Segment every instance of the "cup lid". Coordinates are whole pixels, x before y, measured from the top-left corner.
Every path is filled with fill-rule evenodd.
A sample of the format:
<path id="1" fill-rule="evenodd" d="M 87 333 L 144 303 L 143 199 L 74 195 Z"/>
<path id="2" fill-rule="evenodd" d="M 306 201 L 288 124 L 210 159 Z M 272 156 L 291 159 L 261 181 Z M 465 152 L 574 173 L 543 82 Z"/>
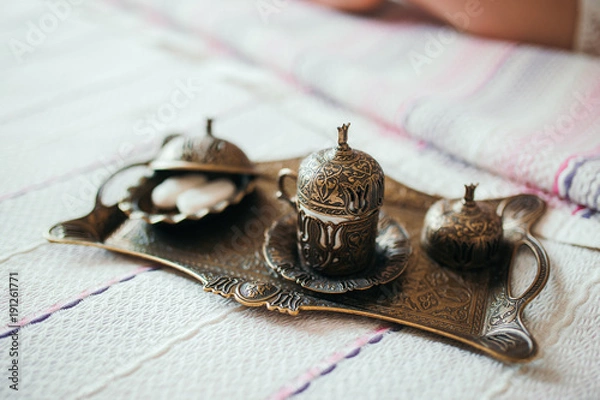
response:
<path id="1" fill-rule="evenodd" d="M 345 124 L 338 128 L 338 145 L 333 148 L 326 149 L 313 153 L 303 160 L 300 166 L 298 174 L 298 201 L 308 209 L 325 214 L 342 216 L 346 215 L 355 216 L 365 215 L 379 209 L 383 203 L 384 187 L 384 173 L 379 163 L 370 155 L 359 150 L 352 149 L 348 144 L 348 129 L 351 124 Z"/>

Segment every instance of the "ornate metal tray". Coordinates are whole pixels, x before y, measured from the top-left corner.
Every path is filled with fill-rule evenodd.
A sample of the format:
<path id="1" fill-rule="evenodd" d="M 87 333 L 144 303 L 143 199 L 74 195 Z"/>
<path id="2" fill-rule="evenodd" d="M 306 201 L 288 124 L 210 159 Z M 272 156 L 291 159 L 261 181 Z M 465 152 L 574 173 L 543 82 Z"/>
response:
<path id="1" fill-rule="evenodd" d="M 545 204 L 536 196 L 524 195 L 489 201 L 502 213 L 505 238 L 501 254 L 495 264 L 478 271 L 459 271 L 440 266 L 426 256 L 418 243 L 424 216 L 429 206 L 438 199 L 418 192 L 390 179 L 386 179 L 384 212 L 403 225 L 410 237 L 412 253 L 405 271 L 392 282 L 366 290 L 334 295 L 313 292 L 282 278 L 267 265 L 263 253 L 265 231 L 279 218 L 289 212 L 289 206 L 275 199 L 277 174 L 281 167 L 297 167 L 299 159 L 258 164 L 257 190 L 238 205 L 231 207 L 221 214 L 208 216 L 204 219 L 188 226 L 168 227 L 151 226 L 143 221 L 128 219 L 116 205 L 107 206 L 102 203 L 100 190 L 93 211 L 85 217 L 57 224 L 47 232 L 47 239 L 52 242 L 94 246 L 159 262 L 188 274 L 199 281 L 206 291 L 233 298 L 241 304 L 252 307 L 265 306 L 270 310 L 296 315 L 301 311 L 333 311 L 376 318 L 425 330 L 465 343 L 495 358 L 505 361 L 526 361 L 535 356 L 537 349 L 535 341 L 522 322 L 522 314 L 525 307 L 542 289 L 548 279 L 549 263 L 546 253 L 530 232 L 530 227 L 543 213 Z M 524 245 L 532 251 L 537 261 L 537 274 L 531 286 L 518 298 L 512 296 L 509 286 L 510 269 L 519 248 Z"/>

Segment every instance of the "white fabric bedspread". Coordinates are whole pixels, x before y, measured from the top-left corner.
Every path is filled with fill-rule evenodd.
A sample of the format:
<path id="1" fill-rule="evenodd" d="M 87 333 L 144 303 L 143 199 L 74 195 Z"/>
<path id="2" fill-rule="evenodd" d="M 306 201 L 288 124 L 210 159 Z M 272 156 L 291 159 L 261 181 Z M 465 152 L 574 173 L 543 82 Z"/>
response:
<path id="1" fill-rule="evenodd" d="M 41 235 L 52 223 L 84 215 L 91 207 L 96 188 L 117 167 L 154 153 L 164 135 L 175 131 L 201 134 L 205 117 L 215 117 L 215 133 L 235 141 L 256 161 L 303 155 L 334 143 L 337 125 L 351 120 L 351 144 L 378 157 L 388 174 L 420 190 L 458 197 L 463 183 L 478 181 L 482 198 L 516 193 L 523 186 L 478 168 L 405 136 L 378 134 L 390 129 L 373 119 L 247 59 L 198 29 L 183 29 L 122 4 L 53 0 L 46 2 L 28 0 L 3 5 L 0 56 L 0 165 L 3 172 L 0 187 L 0 335 L 9 333 L 9 277 L 12 272 L 19 282 L 19 392 L 9 388 L 11 336 L 0 338 L 0 399 L 252 398 L 422 398 L 451 399 L 598 398 L 600 391 L 600 301 L 600 252 L 591 248 L 572 246 L 600 233 L 597 220 L 576 219 L 557 205 L 536 228 L 553 264 L 547 288 L 526 308 L 525 321 L 540 347 L 540 355 L 532 362 L 521 365 L 504 364 L 437 336 L 364 318 L 307 312 L 291 317 L 260 309 L 249 309 L 204 291 L 195 281 L 165 268 L 97 249 L 46 243 Z M 518 286 L 525 287 L 531 274 L 517 276 Z"/>

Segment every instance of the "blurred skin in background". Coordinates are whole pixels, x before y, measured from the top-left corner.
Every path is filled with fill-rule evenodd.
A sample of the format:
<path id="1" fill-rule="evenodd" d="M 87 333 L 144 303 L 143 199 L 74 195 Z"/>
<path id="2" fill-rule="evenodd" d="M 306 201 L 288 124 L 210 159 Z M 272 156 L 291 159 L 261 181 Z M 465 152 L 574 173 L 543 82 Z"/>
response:
<path id="1" fill-rule="evenodd" d="M 411 4 L 426 11 L 435 17 L 453 26 L 459 30 L 478 35 L 494 38 L 526 42 L 572 50 L 577 20 L 578 6 L 578 0 L 405 0 L 404 3 Z M 387 0 L 313 0 L 315 2 L 351 12 L 366 12 L 371 11 L 382 5 Z"/>

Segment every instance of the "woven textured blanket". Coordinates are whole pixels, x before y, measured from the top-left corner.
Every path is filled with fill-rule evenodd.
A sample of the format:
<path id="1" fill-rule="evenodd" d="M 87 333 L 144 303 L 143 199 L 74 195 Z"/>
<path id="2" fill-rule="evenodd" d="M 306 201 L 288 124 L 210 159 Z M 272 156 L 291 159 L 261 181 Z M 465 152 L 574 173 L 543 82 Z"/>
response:
<path id="1" fill-rule="evenodd" d="M 372 16 L 345 15 L 300 1 L 238 0 L 121 1 L 25 0 L 3 5 L 0 56 L 0 163 L 3 173 L 0 186 L 0 399 L 162 399 L 213 398 L 288 399 L 374 398 L 445 399 L 598 398 L 600 346 L 597 339 L 600 287 L 600 233 L 597 210 L 598 86 L 598 60 L 585 56 L 462 36 L 393 4 Z M 349 144 L 378 158 L 386 174 L 426 193 L 461 197 L 464 183 L 479 182 L 478 195 L 483 199 L 529 192 L 542 196 L 550 208 L 535 228 L 552 262 L 547 287 L 526 307 L 523 319 L 540 346 L 538 356 L 528 364 L 505 364 L 446 339 L 410 328 L 354 316 L 309 312 L 293 317 L 258 308 L 252 309 L 203 291 L 197 282 L 162 266 L 90 247 L 48 244 L 41 235 L 53 224 L 89 213 L 98 187 L 117 168 L 154 155 L 165 135 L 175 132 L 202 133 L 206 117 L 215 117 L 214 134 L 235 142 L 257 161 L 297 157 L 336 144 L 336 127 L 350 121 Z M 526 289 L 534 278 L 527 258 L 513 274 L 515 295 Z M 18 298 L 18 307 L 10 308 L 10 298 Z"/>

